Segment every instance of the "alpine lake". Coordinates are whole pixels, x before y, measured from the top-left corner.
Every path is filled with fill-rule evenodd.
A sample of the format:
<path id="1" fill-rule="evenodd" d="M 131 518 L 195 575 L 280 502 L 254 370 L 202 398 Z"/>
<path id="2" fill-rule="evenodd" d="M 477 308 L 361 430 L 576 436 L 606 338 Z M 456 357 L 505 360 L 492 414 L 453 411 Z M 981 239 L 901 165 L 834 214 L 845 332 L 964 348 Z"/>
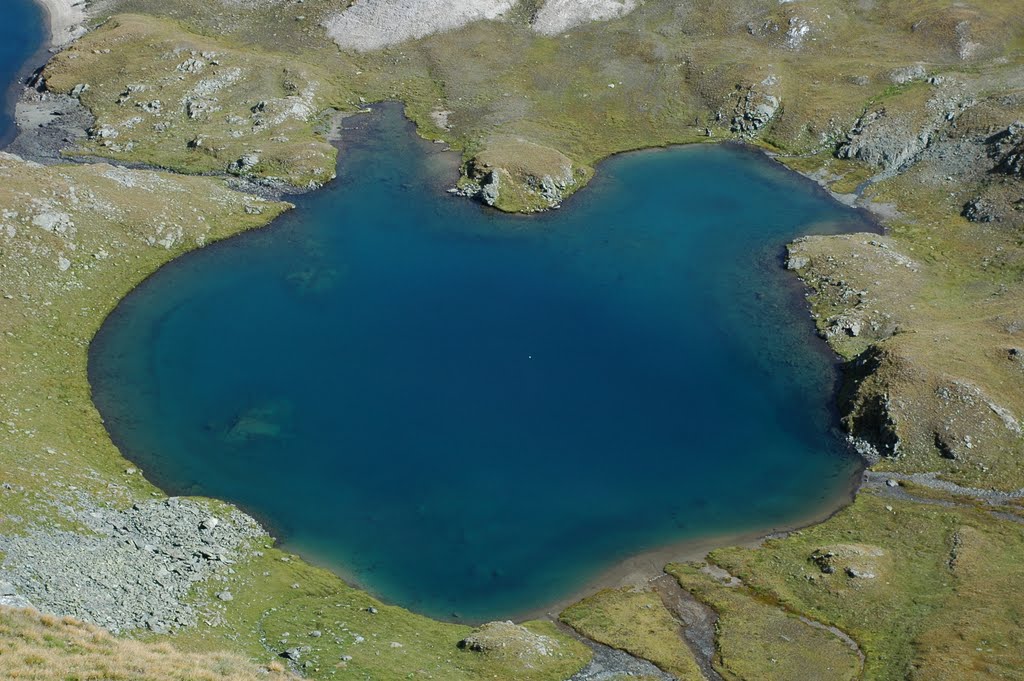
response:
<path id="1" fill-rule="evenodd" d="M 670 546 L 797 525 L 842 506 L 861 467 L 835 429 L 836 360 L 815 333 L 798 280 L 782 266 L 786 242 L 803 235 L 875 229 L 864 216 L 836 202 L 816 186 L 751 150 L 729 145 L 680 147 L 619 155 L 601 164 L 595 180 L 560 209 L 536 216 L 508 216 L 444 192 L 455 180 L 458 158 L 418 138 L 396 104 L 346 120 L 336 182 L 296 200 L 297 207 L 269 227 L 202 248 L 163 267 L 119 304 L 91 345 L 90 376 L 96 402 L 117 445 L 152 480 L 171 494 L 211 496 L 234 502 L 263 521 L 287 547 L 393 603 L 436 617 L 475 621 L 516 616 L 564 598 L 630 556 Z"/>

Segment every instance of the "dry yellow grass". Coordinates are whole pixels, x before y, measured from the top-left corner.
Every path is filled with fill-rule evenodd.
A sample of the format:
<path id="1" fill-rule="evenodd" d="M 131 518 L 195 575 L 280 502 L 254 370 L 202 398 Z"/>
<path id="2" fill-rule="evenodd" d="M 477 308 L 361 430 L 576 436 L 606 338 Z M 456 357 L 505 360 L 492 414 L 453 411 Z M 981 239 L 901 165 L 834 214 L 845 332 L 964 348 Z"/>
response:
<path id="1" fill-rule="evenodd" d="M 0 608 L 0 678 L 11 680 L 48 681 L 242 681 L 260 678 L 270 681 L 284 681 L 298 678 L 275 661 L 265 665 L 257 665 L 242 657 L 227 653 L 185 653 L 166 643 L 150 644 L 115 638 L 103 629 L 69 618 L 57 618 L 29 609 Z"/>

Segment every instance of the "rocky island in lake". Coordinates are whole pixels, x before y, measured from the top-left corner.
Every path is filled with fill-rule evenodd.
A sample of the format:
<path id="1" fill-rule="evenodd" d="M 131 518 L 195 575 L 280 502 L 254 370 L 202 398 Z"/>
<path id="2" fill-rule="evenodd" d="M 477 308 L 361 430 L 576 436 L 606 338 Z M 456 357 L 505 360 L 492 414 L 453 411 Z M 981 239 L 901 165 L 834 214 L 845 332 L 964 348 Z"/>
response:
<path id="1" fill-rule="evenodd" d="M 309 679 L 955 679 L 1018 678 L 1024 665 L 1018 582 L 1024 549 L 1024 19 L 1016 2 L 693 0 L 89 0 L 15 0 L 6 7 L 0 63 L 13 86 L 0 164 L 0 678 Z"/>

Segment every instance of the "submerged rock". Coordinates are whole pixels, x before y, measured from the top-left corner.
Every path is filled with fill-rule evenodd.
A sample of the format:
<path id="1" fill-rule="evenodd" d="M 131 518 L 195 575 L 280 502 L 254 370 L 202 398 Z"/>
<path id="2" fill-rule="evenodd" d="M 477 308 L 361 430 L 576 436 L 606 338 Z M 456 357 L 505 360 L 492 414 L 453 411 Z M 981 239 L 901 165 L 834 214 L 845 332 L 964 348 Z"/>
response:
<path id="1" fill-rule="evenodd" d="M 292 421 L 291 408 L 289 404 L 282 402 L 276 402 L 268 404 L 259 405 L 241 412 L 224 432 L 222 436 L 223 441 L 233 444 L 243 444 L 250 441 L 260 439 L 275 439 L 283 437 L 287 430 L 286 425 Z"/>

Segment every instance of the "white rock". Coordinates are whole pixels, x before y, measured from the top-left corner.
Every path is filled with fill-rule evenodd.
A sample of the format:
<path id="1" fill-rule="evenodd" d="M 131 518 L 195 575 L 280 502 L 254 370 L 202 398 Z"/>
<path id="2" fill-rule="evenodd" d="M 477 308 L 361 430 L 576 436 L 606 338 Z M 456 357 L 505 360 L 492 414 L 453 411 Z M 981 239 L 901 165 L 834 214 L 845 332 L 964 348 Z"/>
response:
<path id="1" fill-rule="evenodd" d="M 357 0 L 351 7 L 328 18 L 324 23 L 329 36 L 342 48 L 363 51 L 369 51 L 455 29 L 475 21 L 497 19 L 514 6 L 516 0 Z"/>
<path id="2" fill-rule="evenodd" d="M 534 30 L 545 35 L 556 35 L 576 26 L 595 21 L 605 21 L 622 17 L 634 10 L 638 4 L 638 0 L 547 0 L 538 12 L 533 23 Z"/>
<path id="3" fill-rule="evenodd" d="M 37 215 L 32 218 L 32 223 L 36 226 L 50 232 L 58 233 L 62 234 L 67 232 L 74 224 L 69 214 L 57 211 L 46 211 Z"/>

